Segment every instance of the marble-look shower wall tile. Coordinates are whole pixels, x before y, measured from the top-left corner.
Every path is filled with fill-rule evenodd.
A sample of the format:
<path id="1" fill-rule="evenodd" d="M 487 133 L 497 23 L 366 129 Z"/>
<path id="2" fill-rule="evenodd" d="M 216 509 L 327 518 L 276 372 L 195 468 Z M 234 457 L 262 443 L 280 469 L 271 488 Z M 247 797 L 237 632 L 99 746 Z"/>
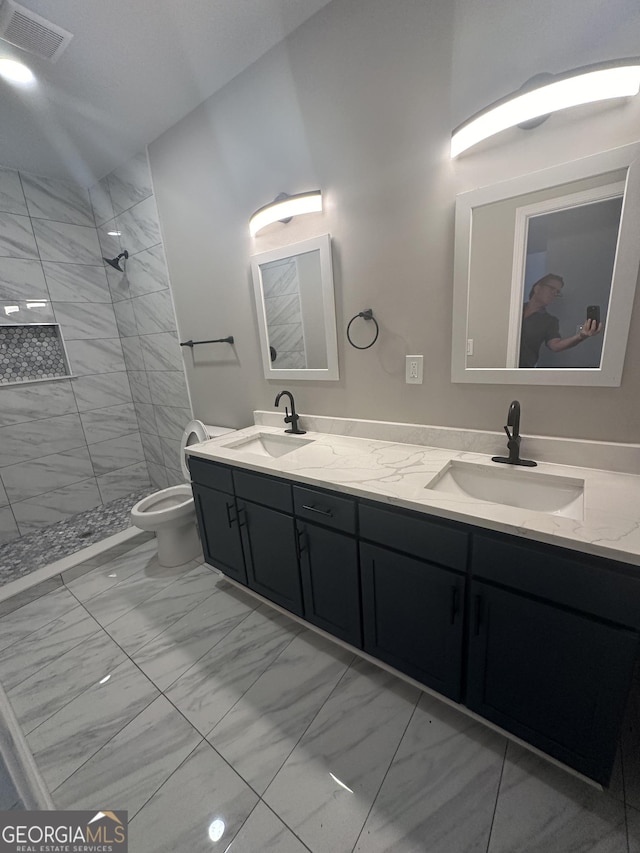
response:
<path id="1" fill-rule="evenodd" d="M 149 371 L 159 370 L 160 371 L 183 370 L 182 355 L 176 334 L 168 332 L 157 334 L 141 336 L 140 340 L 144 361 L 145 369 Z"/>
<path id="2" fill-rule="evenodd" d="M 137 335 L 121 339 L 122 348 L 127 371 L 145 371 L 145 364 L 142 352 L 140 339 Z"/>
<path id="3" fill-rule="evenodd" d="M 173 304 L 169 290 L 164 290 L 138 297 L 132 299 L 133 306 L 139 334 L 144 335 L 175 330 L 176 326 Z"/>
<path id="4" fill-rule="evenodd" d="M 300 290 L 297 269 L 297 263 L 294 258 L 290 258 L 279 261 L 272 262 L 262 266 L 262 286 L 264 297 L 268 298 L 290 294 L 295 294 L 299 296 Z"/>
<path id="5" fill-rule="evenodd" d="M 0 428 L 0 468 L 46 455 L 81 447 L 86 444 L 79 414 L 70 414 L 58 417 L 49 418 L 11 425 Z"/>
<path id="6" fill-rule="evenodd" d="M 2 469 L 2 479 L 11 502 L 13 503 L 43 494 L 92 477 L 94 473 L 87 447 L 82 447 L 8 466 Z"/>
<path id="7" fill-rule="evenodd" d="M 149 374 L 144 371 L 128 371 L 129 378 L 133 400 L 142 403 L 152 403 L 151 394 L 148 381 Z"/>
<path id="8" fill-rule="evenodd" d="M 95 223 L 90 203 L 88 191 L 76 184 L 36 176 L 22 172 L 21 177 L 30 217 L 93 227 Z"/>
<path id="9" fill-rule="evenodd" d="M 147 466 L 153 488 L 160 490 L 168 487 L 169 484 L 165 467 L 151 462 L 147 462 Z"/>
<path id="10" fill-rule="evenodd" d="M 176 471 L 179 468 L 181 459 L 181 441 L 176 438 L 166 438 L 160 434 L 159 440 L 163 455 L 165 468 Z"/>
<path id="11" fill-rule="evenodd" d="M 107 407 L 113 405 L 131 402 L 132 396 L 127 372 L 123 371 L 119 372 L 107 373 L 75 378 L 72 383 L 78 410 L 84 412 Z"/>
<path id="12" fill-rule="evenodd" d="M 132 261 L 131 257 L 126 263 L 126 272 L 120 272 L 109 266 L 105 266 L 105 270 L 106 274 L 112 301 L 115 303 L 124 299 L 129 299 L 131 296 L 131 289 L 129 279 L 129 272 Z"/>
<path id="13" fill-rule="evenodd" d="M 0 508 L 0 545 L 4 544 L 17 538 L 20 536 L 20 532 L 15 521 L 15 519 L 10 507 L 9 506 Z"/>
<path id="14" fill-rule="evenodd" d="M 168 289 L 169 283 L 162 243 L 131 257 L 127 264 L 127 274 L 131 297 L 137 297 L 150 293 Z"/>
<path id="15" fill-rule="evenodd" d="M 93 468 L 93 473 L 98 476 L 145 461 L 140 433 L 136 431 L 113 439 L 107 440 L 89 445 L 89 451 Z"/>
<path id="16" fill-rule="evenodd" d="M 126 247 L 132 255 L 156 245 L 161 242 L 159 225 L 154 197 L 150 196 L 116 217 L 118 229 L 121 233 L 120 241 L 122 246 Z"/>
<path id="17" fill-rule="evenodd" d="M 107 179 L 113 207 L 115 214 L 119 214 L 152 195 L 151 177 L 146 153 L 144 150 L 120 166 L 108 175 Z"/>
<path id="18" fill-rule="evenodd" d="M 3 212 L 26 215 L 28 213 L 25 199 L 21 184 L 20 177 L 18 172 L 7 168 L 0 167 L 0 211 Z"/>
<path id="19" fill-rule="evenodd" d="M 113 219 L 97 227 L 97 233 L 102 256 L 108 258 L 114 258 L 122 252 L 122 240 L 120 234 L 120 230 L 115 219 Z"/>
<path id="20" fill-rule="evenodd" d="M 161 445 L 158 436 L 143 432 L 140 433 L 145 457 L 148 463 L 159 465 L 164 467 L 164 458 Z"/>
<path id="21" fill-rule="evenodd" d="M 85 264 L 44 262 L 42 265 L 51 300 L 55 302 L 84 303 L 111 303 L 111 297 L 104 268 Z"/>
<path id="22" fill-rule="evenodd" d="M 190 482 L 190 479 L 184 475 L 182 471 L 175 468 L 170 467 L 166 467 L 166 471 L 168 484 L 170 486 L 180 485 L 186 482 Z"/>
<path id="23" fill-rule="evenodd" d="M 154 406 L 155 412 L 155 418 L 159 435 L 170 439 L 181 440 L 183 432 L 187 424 L 192 418 L 190 409 L 186 409 L 166 406 Z"/>
<path id="24" fill-rule="evenodd" d="M 304 352 L 304 345 L 302 323 L 273 324 L 269 328 L 269 343 L 276 349 L 278 353 L 295 351 L 300 352 Z"/>
<path id="25" fill-rule="evenodd" d="M 107 177 L 103 179 L 89 189 L 89 194 L 96 225 L 100 225 L 115 217 L 109 192 Z"/>
<path id="26" fill-rule="evenodd" d="M 0 478 L 0 507 L 6 506 L 9 502 L 7 495 L 2 482 L 1 475 Z"/>
<path id="27" fill-rule="evenodd" d="M 38 251 L 30 217 L 0 212 L 0 257 L 27 258 L 38 259 Z"/>
<path id="28" fill-rule="evenodd" d="M 83 413 L 80 416 L 88 445 L 120 437 L 130 433 L 138 431 L 138 424 L 135 411 L 132 403 L 122 404 Z"/>
<path id="29" fill-rule="evenodd" d="M 165 405 L 170 404 L 182 408 L 191 408 L 184 371 L 154 371 L 148 373 L 148 382 L 151 394 L 151 401 L 157 405 Z"/>
<path id="30" fill-rule="evenodd" d="M 66 380 L 47 383 L 28 385 L 18 388 L 5 387 L 0 390 L 0 427 L 74 413 L 78 412 L 70 381 Z"/>
<path id="31" fill-rule="evenodd" d="M 139 403 L 134 403 L 134 408 L 137 416 L 140 432 L 150 435 L 157 436 L 158 432 L 155 415 L 154 406 L 149 404 Z"/>
<path id="32" fill-rule="evenodd" d="M 93 478 L 23 501 L 13 504 L 12 508 L 22 536 L 36 529 L 54 524 L 67 518 L 72 515 L 97 506 L 102 503 L 95 479 Z"/>
<path id="33" fill-rule="evenodd" d="M 104 373 L 111 373 L 125 370 L 125 365 L 122 346 L 119 338 L 113 339 L 67 341 L 67 350 L 71 364 L 72 372 L 77 375 L 86 375 Z"/>
<path id="34" fill-rule="evenodd" d="M 103 261 L 95 228 L 46 220 L 33 219 L 33 228 L 42 261 L 64 262 L 103 266 Z"/>
<path id="35" fill-rule="evenodd" d="M 131 299 L 124 299 L 124 300 L 113 303 L 113 307 L 118 328 L 121 337 L 130 337 L 138 334 L 138 329 Z"/>
<path id="36" fill-rule="evenodd" d="M 105 303 L 73 303 L 55 302 L 53 306 L 57 322 L 61 325 L 64 339 L 68 341 L 87 339 L 94 339 L 117 338 L 118 332 L 113 306 Z"/>
<path id="37" fill-rule="evenodd" d="M 108 473 L 97 478 L 97 482 L 103 503 L 107 503 L 129 494 L 133 491 L 138 491 L 151 486 L 149 474 L 145 461 L 137 464 Z"/>
<path id="38" fill-rule="evenodd" d="M 39 260 L 35 260 L 16 258 L 0 257 L 0 300 L 29 299 L 49 299 L 49 294 L 42 270 L 42 266 Z"/>

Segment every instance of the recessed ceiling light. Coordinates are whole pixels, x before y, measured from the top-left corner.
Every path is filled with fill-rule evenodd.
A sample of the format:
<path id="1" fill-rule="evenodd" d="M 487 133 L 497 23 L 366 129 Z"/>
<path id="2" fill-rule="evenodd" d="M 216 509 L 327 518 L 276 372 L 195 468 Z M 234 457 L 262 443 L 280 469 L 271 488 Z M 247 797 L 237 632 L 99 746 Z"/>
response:
<path id="1" fill-rule="evenodd" d="M 35 82 L 35 77 L 29 68 L 21 62 L 5 58 L 0 58 L 0 76 L 9 82 L 24 85 L 28 85 Z"/>

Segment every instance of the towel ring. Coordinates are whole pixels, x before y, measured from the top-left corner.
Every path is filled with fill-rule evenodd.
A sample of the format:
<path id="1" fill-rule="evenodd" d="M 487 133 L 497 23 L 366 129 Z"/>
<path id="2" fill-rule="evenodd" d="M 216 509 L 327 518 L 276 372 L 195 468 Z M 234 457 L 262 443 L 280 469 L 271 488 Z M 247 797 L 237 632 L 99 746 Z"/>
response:
<path id="1" fill-rule="evenodd" d="M 361 350 L 365 350 L 373 346 L 378 339 L 379 331 L 379 326 L 375 318 L 374 318 L 372 309 L 366 309 L 363 311 L 358 313 L 349 321 L 346 332 L 347 338 L 350 344 L 355 348 Z M 350 328 L 354 321 L 360 317 L 364 319 L 373 321 L 375 328 L 375 335 L 372 341 L 367 346 L 359 346 L 352 341 L 350 334 Z"/>

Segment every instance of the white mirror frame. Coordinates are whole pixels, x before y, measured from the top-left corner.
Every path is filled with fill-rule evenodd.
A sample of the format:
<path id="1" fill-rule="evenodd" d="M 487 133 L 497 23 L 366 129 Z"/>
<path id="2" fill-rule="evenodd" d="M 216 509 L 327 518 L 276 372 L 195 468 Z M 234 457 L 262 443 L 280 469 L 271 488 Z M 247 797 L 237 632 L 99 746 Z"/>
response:
<path id="1" fill-rule="evenodd" d="M 640 261 L 640 144 L 632 144 L 461 194 L 456 199 L 452 346 L 452 382 L 495 384 L 589 386 L 620 386 Z M 466 365 L 467 352 L 470 267 L 474 208 L 552 187 L 559 187 L 559 196 L 564 193 L 563 184 L 616 171 L 623 168 L 627 170 L 607 321 L 604 335 L 600 368 L 473 368 Z"/>
<path id="2" fill-rule="evenodd" d="M 332 267 L 331 240 L 329 233 L 251 256 L 251 266 L 263 366 L 265 378 L 269 379 L 296 380 L 339 380 L 333 272 Z M 293 257 L 317 250 L 319 252 L 322 295 L 322 304 L 327 356 L 327 368 L 287 368 L 277 369 L 272 366 L 262 282 L 261 265 Z"/>

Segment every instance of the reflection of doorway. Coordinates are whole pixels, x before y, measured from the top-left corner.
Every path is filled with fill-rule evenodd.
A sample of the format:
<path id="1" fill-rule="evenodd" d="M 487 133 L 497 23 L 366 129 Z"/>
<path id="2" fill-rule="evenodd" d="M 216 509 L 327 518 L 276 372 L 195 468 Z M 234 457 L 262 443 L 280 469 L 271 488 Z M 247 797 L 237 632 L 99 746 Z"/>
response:
<path id="1" fill-rule="evenodd" d="M 547 311 L 559 320 L 561 338 L 576 335 L 585 321 L 587 305 L 599 305 L 602 323 L 606 326 L 622 205 L 623 184 L 614 184 L 516 209 L 516 226 L 507 367 L 518 367 L 523 305 L 528 301 L 531 288 L 544 274 L 551 273 L 561 276 L 565 283 L 561 295 Z M 542 344 L 536 368 L 599 368 L 601 363 L 604 333 L 560 353 L 554 353 Z"/>

